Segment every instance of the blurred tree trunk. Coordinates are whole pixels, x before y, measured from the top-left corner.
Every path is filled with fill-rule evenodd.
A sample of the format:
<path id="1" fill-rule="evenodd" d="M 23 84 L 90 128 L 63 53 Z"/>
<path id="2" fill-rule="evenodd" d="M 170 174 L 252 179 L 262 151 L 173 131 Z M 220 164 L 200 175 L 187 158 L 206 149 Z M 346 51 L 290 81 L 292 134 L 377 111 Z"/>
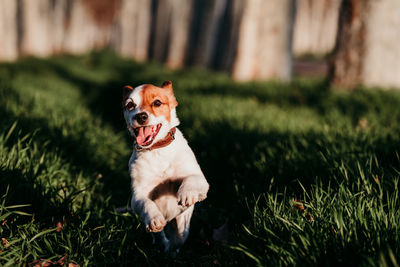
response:
<path id="1" fill-rule="evenodd" d="M 294 17 L 294 0 L 271 0 L 267 1 L 261 0 L 243 0 L 244 4 L 243 13 L 238 33 L 237 48 L 237 54 L 232 65 L 232 75 L 234 79 L 241 81 L 257 79 L 262 80 L 273 79 L 290 80 L 292 71 L 292 30 Z"/>
<path id="2" fill-rule="evenodd" d="M 65 0 L 54 2 L 47 0 L 38 0 L 34 1 L 28 0 L 22 0 L 22 6 L 23 35 L 21 39 L 21 53 L 39 56 L 48 56 L 63 50 L 64 31 L 65 33 L 64 24 L 64 12 L 66 4 Z"/>
<path id="3" fill-rule="evenodd" d="M 185 64 L 187 47 L 189 37 L 189 32 L 191 20 L 193 1 L 183 0 L 158 0 L 156 6 L 157 9 L 155 19 L 156 21 L 154 31 L 153 44 L 153 58 L 159 61 L 165 62 L 168 67 L 175 68 L 181 67 Z"/>
<path id="4" fill-rule="evenodd" d="M 151 21 L 151 1 L 147 0 L 122 0 L 121 7 L 119 14 L 119 18 L 116 23 L 117 25 L 113 28 L 112 45 L 113 48 L 124 56 L 131 57 L 139 61 L 143 61 L 148 59 L 148 48 L 150 39 Z"/>
<path id="5" fill-rule="evenodd" d="M 211 67 L 213 64 L 216 52 L 217 42 L 221 42 L 219 35 L 222 27 L 222 23 L 228 4 L 228 0 L 197 0 L 195 3 L 196 16 L 192 24 L 191 34 L 192 40 L 188 43 L 192 49 L 188 52 L 190 57 L 192 57 L 189 63 L 200 66 L 204 66 Z"/>
<path id="6" fill-rule="evenodd" d="M 338 22 L 339 11 L 341 0 L 296 0 L 296 13 L 294 31 L 293 50 L 295 55 L 301 55 L 310 53 L 313 54 L 320 55 L 328 53 L 332 51 L 334 47 L 336 39 Z"/>
<path id="7" fill-rule="evenodd" d="M 19 0 L 21 11 L 22 30 L 20 54 L 25 55 L 48 56 L 54 54 L 65 52 L 70 53 L 83 53 L 93 49 L 106 47 L 110 42 L 114 20 L 114 16 L 118 9 L 119 0 L 103 0 L 99 1 L 91 0 L 84 0 L 80 1 L 70 0 L 60 0 L 56 1 L 48 0 Z"/>
<path id="8" fill-rule="evenodd" d="M 400 87 L 400 48 L 399 44 L 400 36 L 400 1 L 396 0 L 366 0 L 362 1 L 354 0 L 345 0 L 341 6 L 338 36 L 333 58 L 330 65 L 331 81 L 336 87 L 351 88 L 360 85 L 386 87 Z"/>
<path id="9" fill-rule="evenodd" d="M 18 33 L 19 33 L 18 20 L 18 1 L 14 0 L 0 0 L 0 42 L 1 46 L 0 53 L 0 59 L 5 60 L 15 60 L 18 56 L 18 49 L 19 45 L 18 42 L 19 38 Z"/>
<path id="10" fill-rule="evenodd" d="M 111 42 L 113 26 L 114 26 L 116 16 L 120 8 L 121 1 L 117 0 L 66 0 L 71 1 L 68 14 L 66 21 L 66 31 L 64 44 L 65 51 L 76 54 L 79 53 L 83 53 L 95 49 L 100 49 L 108 46 Z"/>
<path id="11" fill-rule="evenodd" d="M 120 54 L 142 61 L 152 59 L 165 63 L 168 67 L 177 68 L 192 64 L 226 70 L 237 80 L 268 79 L 289 80 L 291 75 L 291 43 L 294 14 L 294 0 L 120 0 L 0 0 L 1 13 L 0 22 L 0 45 L 4 48 L 0 53 L 0 59 L 11 58 L 21 55 L 49 56 L 60 53 L 80 54 L 95 49 L 110 47 Z"/>

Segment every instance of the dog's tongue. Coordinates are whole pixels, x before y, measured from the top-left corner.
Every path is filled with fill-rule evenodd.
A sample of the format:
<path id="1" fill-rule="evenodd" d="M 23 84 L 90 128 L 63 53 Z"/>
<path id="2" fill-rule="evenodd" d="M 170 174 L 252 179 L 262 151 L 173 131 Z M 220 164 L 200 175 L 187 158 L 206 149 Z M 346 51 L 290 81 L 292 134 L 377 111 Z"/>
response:
<path id="1" fill-rule="evenodd" d="M 141 127 L 140 126 L 139 131 L 136 137 L 137 144 L 140 144 L 138 145 L 143 146 L 149 139 L 152 133 L 152 127 L 150 126 L 146 126 L 148 127 Z"/>

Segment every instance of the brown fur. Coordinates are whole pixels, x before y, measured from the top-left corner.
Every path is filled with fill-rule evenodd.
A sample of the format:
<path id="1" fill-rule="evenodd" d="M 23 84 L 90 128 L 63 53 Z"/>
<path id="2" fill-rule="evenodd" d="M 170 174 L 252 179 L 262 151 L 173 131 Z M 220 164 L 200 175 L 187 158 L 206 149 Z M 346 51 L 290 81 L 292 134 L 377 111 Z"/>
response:
<path id="1" fill-rule="evenodd" d="M 159 87 L 149 84 L 147 84 L 142 86 L 141 96 L 142 100 L 141 107 L 148 112 L 152 114 L 156 117 L 163 116 L 170 122 L 170 114 L 171 110 L 175 108 L 178 104 L 175 97 L 173 92 L 172 85 L 165 87 Z M 153 103 L 156 99 L 162 102 L 162 105 L 158 107 L 154 106 Z"/>

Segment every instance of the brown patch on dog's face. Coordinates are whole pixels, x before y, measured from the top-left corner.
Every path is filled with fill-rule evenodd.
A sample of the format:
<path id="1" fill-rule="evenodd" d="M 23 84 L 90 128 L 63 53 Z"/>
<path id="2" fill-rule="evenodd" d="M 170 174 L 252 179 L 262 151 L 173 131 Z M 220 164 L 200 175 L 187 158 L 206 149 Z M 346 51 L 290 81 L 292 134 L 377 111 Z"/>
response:
<path id="1" fill-rule="evenodd" d="M 170 122 L 170 114 L 171 110 L 175 108 L 178 104 L 174 95 L 171 82 L 169 82 L 168 86 L 164 86 L 165 82 L 164 81 L 163 87 L 159 87 L 149 84 L 147 84 L 142 87 L 141 96 L 142 101 L 141 104 L 141 108 L 152 114 L 156 117 L 163 116 Z"/>

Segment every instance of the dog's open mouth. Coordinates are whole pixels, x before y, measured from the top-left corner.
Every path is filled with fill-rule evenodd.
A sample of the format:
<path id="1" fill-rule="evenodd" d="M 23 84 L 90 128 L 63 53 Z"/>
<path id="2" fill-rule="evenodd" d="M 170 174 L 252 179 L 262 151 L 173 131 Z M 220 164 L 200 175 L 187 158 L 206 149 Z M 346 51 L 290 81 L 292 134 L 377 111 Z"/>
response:
<path id="1" fill-rule="evenodd" d="M 136 137 L 136 143 L 141 146 L 148 146 L 153 142 L 159 131 L 162 125 L 161 123 L 157 125 L 149 126 L 137 127 L 133 129 Z"/>

